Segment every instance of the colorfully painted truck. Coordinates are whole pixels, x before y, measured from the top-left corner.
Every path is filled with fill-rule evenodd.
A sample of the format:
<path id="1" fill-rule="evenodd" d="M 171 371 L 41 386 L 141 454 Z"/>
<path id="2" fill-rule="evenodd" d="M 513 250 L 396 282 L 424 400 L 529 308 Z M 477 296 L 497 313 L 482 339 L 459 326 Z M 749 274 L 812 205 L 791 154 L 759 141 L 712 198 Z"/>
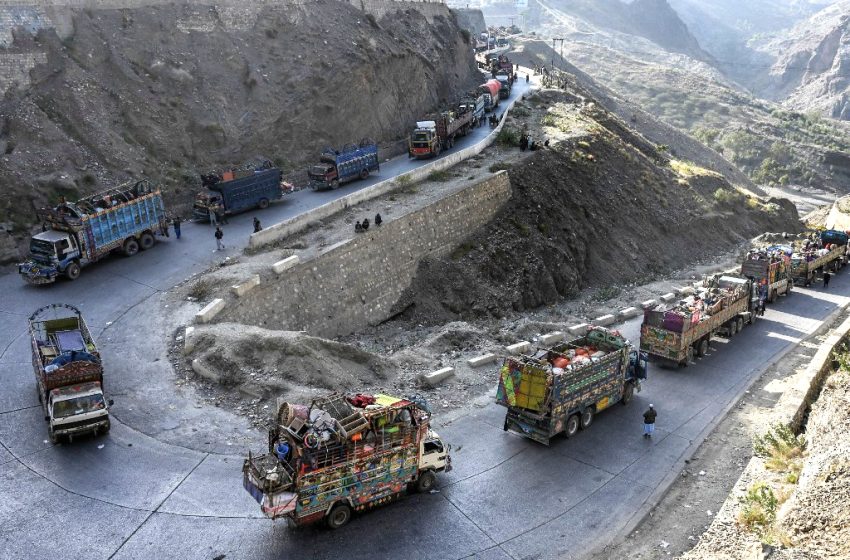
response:
<path id="1" fill-rule="evenodd" d="M 783 249 L 776 247 L 763 250 L 749 251 L 742 263 L 741 275 L 754 281 L 756 285 L 765 287 L 768 302 L 773 303 L 778 295 L 789 295 L 793 287 L 793 279 L 791 269 L 791 256 Z"/>
<path id="2" fill-rule="evenodd" d="M 60 274 L 71 280 L 78 278 L 82 267 L 97 261 L 114 251 L 120 251 L 128 257 L 154 246 L 156 235 L 168 235 L 168 227 L 166 214 L 161 193 L 146 181 L 140 181 L 133 184 L 127 184 L 85 198 L 75 203 L 63 202 L 51 209 L 42 209 L 38 214 L 42 221 L 43 231 L 33 236 L 30 243 L 30 255 L 26 261 L 18 265 L 18 272 L 31 284 L 52 284 Z"/>
<path id="3" fill-rule="evenodd" d="M 484 120 L 486 101 L 484 94 L 474 93 L 470 93 L 463 97 L 458 106 L 458 113 L 461 114 L 471 112 L 472 116 L 470 127 L 477 127 L 483 124 Z"/>
<path id="4" fill-rule="evenodd" d="M 434 120 L 424 121 L 418 121 L 416 126 L 409 140 L 409 156 L 418 159 L 436 157 L 443 151 L 453 147 L 456 137 L 466 135 L 472 127 L 473 113 L 467 112 L 445 111 L 434 117 Z"/>
<path id="5" fill-rule="evenodd" d="M 692 296 L 669 310 L 662 305 L 645 310 L 641 332 L 640 349 L 648 354 L 652 360 L 687 367 L 695 357 L 704 357 L 708 351 L 711 338 L 717 334 L 723 334 L 730 338 L 742 330 L 744 325 L 753 323 L 757 317 L 758 295 L 757 285 L 751 280 L 735 276 L 717 276 L 708 282 L 708 286 L 701 295 Z"/>
<path id="6" fill-rule="evenodd" d="M 586 335 L 548 349 L 542 349 L 531 355 L 506 358 L 500 370 L 496 402 L 508 408 L 503 430 L 514 432 L 549 446 L 551 438 L 562 433 L 567 437 L 573 437 L 580 429 L 588 429 L 597 413 L 618 403 L 628 404 L 647 376 L 647 356 L 636 349 L 619 333 L 593 326 Z"/>
<path id="7" fill-rule="evenodd" d="M 826 271 L 836 271 L 845 263 L 847 246 L 847 235 L 843 232 L 837 232 L 833 230 L 828 230 L 820 233 L 822 246 L 815 246 L 795 252 L 791 258 L 791 269 L 795 284 L 809 286 L 816 277 Z"/>
<path id="8" fill-rule="evenodd" d="M 56 443 L 66 437 L 70 442 L 74 436 L 85 433 L 107 433 L 110 428 L 108 408 L 112 403 L 105 400 L 103 389 L 103 370 L 100 356 L 80 311 L 75 307 L 64 304 L 50 304 L 39 309 L 29 317 L 29 329 L 32 351 L 32 360 L 37 386 L 39 400 L 43 406 L 51 442 Z"/>
<path id="9" fill-rule="evenodd" d="M 349 144 L 338 150 L 331 148 L 325 148 L 320 157 L 320 163 L 314 165 L 309 168 L 310 187 L 314 190 L 336 189 L 339 185 L 358 179 L 366 179 L 372 171 L 378 171 L 380 167 L 378 157 L 378 146 L 373 140 L 364 139 L 358 144 Z"/>
<path id="10" fill-rule="evenodd" d="M 330 528 L 339 528 L 348 522 L 355 511 L 362 511 L 398 498 L 408 489 L 426 492 L 434 487 L 437 473 L 451 470 L 450 449 L 430 427 L 430 410 L 422 398 L 398 398 L 380 394 L 372 395 L 359 394 L 345 395 L 334 393 L 327 397 L 315 399 L 309 407 L 284 403 L 279 407 L 275 425 L 269 431 L 269 453 L 258 456 L 249 455 L 243 465 L 243 486 L 260 504 L 262 513 L 269 518 L 287 518 L 296 525 L 301 526 L 324 520 Z"/>
<path id="11" fill-rule="evenodd" d="M 281 171 L 266 160 L 258 165 L 252 165 L 239 169 L 233 169 L 220 173 L 213 173 L 201 176 L 204 189 L 196 195 L 193 207 L 193 219 L 201 222 L 210 221 L 210 211 L 218 210 L 224 214 L 234 214 L 253 208 L 266 209 L 272 201 L 279 200 L 288 191 L 283 188 L 281 180 Z"/>

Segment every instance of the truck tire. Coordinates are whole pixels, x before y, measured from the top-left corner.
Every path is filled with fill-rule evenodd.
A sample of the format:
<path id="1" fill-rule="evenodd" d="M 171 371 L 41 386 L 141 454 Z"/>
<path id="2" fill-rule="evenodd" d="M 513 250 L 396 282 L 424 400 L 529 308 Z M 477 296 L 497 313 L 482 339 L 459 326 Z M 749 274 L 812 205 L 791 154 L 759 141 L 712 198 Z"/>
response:
<path id="1" fill-rule="evenodd" d="M 565 423 L 565 429 L 564 433 L 567 438 L 573 437 L 579 431 L 580 425 L 579 414 L 575 414 L 570 416 Z"/>
<path id="2" fill-rule="evenodd" d="M 342 527 L 350 521 L 352 515 L 352 511 L 349 505 L 341 503 L 334 506 L 330 512 L 326 517 L 326 524 L 331 529 L 337 529 Z"/>
<path id="3" fill-rule="evenodd" d="M 56 435 L 52 427 L 48 427 L 49 433 L 49 439 L 52 444 L 57 444 L 61 441 L 58 435 Z"/>
<path id="4" fill-rule="evenodd" d="M 624 387 L 623 394 L 621 400 L 621 402 L 624 406 L 630 403 L 633 398 L 635 389 L 634 383 L 631 382 L 627 382 Z"/>
<path id="5" fill-rule="evenodd" d="M 737 334 L 737 321 L 735 320 L 731 320 L 728 324 L 728 337 L 731 338 L 736 334 Z"/>
<path id="6" fill-rule="evenodd" d="M 678 364 L 680 368 L 688 367 L 688 366 L 694 359 L 694 350 L 692 346 L 689 346 L 687 350 L 686 356 L 684 360 Z"/>
<path id="7" fill-rule="evenodd" d="M 109 421 L 108 420 L 105 426 L 102 430 L 101 433 L 104 434 L 108 434 L 111 428 L 111 422 Z"/>
<path id="8" fill-rule="evenodd" d="M 434 487 L 436 482 L 436 478 L 433 472 L 429 470 L 422 473 L 416 482 L 416 491 L 420 493 L 425 493 L 429 491 Z"/>
<path id="9" fill-rule="evenodd" d="M 699 357 L 703 357 L 707 354 L 709 347 L 709 342 L 707 338 L 703 338 L 698 344 L 697 353 L 695 354 Z"/>
<path id="10" fill-rule="evenodd" d="M 268 208 L 269 204 L 269 200 L 266 198 L 261 198 L 258 203 L 258 208 L 260 209 L 264 209 Z"/>
<path id="11" fill-rule="evenodd" d="M 359 176 L 361 180 L 363 180 L 367 179 L 369 175 L 369 171 L 367 168 L 363 168 L 360 172 Z"/>
<path id="12" fill-rule="evenodd" d="M 130 257 L 138 253 L 139 249 L 139 244 L 135 238 L 128 238 L 124 243 L 123 248 L 123 252 L 125 256 Z"/>
<path id="13" fill-rule="evenodd" d="M 140 235 L 139 241 L 139 248 L 142 250 L 146 250 L 151 248 L 155 244 L 155 240 L 153 235 L 149 232 L 145 232 Z"/>
<path id="14" fill-rule="evenodd" d="M 65 270 L 65 276 L 71 281 L 75 280 L 79 277 L 80 273 L 80 266 L 77 262 L 73 261 L 69 263 Z"/>
<path id="15" fill-rule="evenodd" d="M 738 332 L 741 332 L 743 329 L 745 324 L 743 318 L 739 316 L 736 321 L 736 327 Z"/>
<path id="16" fill-rule="evenodd" d="M 338 188 L 339 186 L 339 180 L 337 179 L 335 179 L 330 182 L 330 187 L 332 190 Z"/>
<path id="17" fill-rule="evenodd" d="M 585 408 L 581 415 L 580 420 L 581 429 L 585 429 L 589 428 L 592 424 L 595 416 L 595 410 L 592 406 Z"/>

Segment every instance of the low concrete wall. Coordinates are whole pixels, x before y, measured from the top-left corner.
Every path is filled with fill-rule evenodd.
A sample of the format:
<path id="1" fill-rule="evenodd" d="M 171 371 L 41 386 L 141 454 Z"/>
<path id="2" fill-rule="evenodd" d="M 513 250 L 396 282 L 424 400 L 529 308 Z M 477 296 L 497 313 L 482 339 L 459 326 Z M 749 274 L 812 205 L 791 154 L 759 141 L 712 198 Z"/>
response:
<path id="1" fill-rule="evenodd" d="M 273 329 L 302 330 L 318 336 L 329 337 L 346 334 L 389 318 L 394 305 L 412 280 L 420 260 L 430 256 L 442 256 L 451 251 L 474 230 L 490 221 L 510 198 L 511 188 L 507 173 L 499 172 L 429 206 L 388 222 L 335 247 L 311 260 L 296 265 L 279 276 L 271 273 L 263 277 L 263 282 L 243 297 L 230 302 L 217 320 L 239 322 Z"/>

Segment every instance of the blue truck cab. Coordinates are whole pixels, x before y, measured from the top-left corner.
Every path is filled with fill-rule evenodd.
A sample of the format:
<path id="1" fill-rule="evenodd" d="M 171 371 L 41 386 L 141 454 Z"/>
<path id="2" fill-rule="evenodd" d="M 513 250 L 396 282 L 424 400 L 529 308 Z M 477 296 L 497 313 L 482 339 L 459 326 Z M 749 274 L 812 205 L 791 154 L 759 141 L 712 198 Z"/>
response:
<path id="1" fill-rule="evenodd" d="M 320 162 L 310 167 L 308 173 L 310 180 L 310 185 L 313 190 L 333 189 L 344 183 L 359 179 L 366 179 L 372 171 L 376 171 L 380 169 L 377 144 L 373 141 L 364 138 L 358 145 L 352 144 L 347 145 L 340 150 L 325 148 L 320 157 Z"/>
<path id="2" fill-rule="evenodd" d="M 197 221 L 209 221 L 210 210 L 220 209 L 224 214 L 234 214 L 253 208 L 266 209 L 272 201 L 281 199 L 284 193 L 282 186 L 280 169 L 272 166 L 271 162 L 266 161 L 258 166 L 250 166 L 246 169 L 233 170 L 201 176 L 204 189 L 196 195 L 193 207 L 193 219 Z"/>

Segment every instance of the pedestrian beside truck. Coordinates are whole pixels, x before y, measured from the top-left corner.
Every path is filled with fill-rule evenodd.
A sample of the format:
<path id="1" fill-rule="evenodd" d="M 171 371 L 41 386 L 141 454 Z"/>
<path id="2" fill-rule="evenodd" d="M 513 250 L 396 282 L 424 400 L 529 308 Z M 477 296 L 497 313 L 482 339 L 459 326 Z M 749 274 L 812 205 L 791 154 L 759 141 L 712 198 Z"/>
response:
<path id="1" fill-rule="evenodd" d="M 657 415 L 656 411 L 653 404 L 650 404 L 648 410 L 643 414 L 644 424 L 644 435 L 643 437 L 647 439 L 651 438 L 654 431 L 654 425 Z"/>
<path id="2" fill-rule="evenodd" d="M 226 248 L 222 241 L 223 237 L 223 232 L 220 227 L 221 226 L 217 226 L 215 231 L 214 236 L 216 240 L 216 247 L 217 245 L 216 251 L 220 251 Z"/>

